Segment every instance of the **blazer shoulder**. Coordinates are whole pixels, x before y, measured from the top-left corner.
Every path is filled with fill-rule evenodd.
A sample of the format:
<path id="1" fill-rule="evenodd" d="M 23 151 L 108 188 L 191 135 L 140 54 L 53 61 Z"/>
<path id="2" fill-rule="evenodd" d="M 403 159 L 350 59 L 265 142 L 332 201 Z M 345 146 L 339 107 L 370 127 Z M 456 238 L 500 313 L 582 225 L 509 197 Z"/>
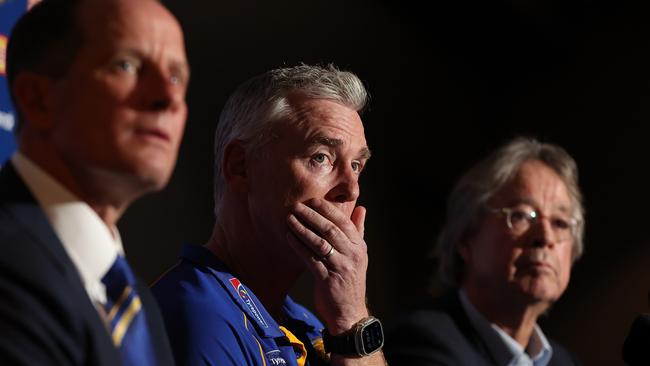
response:
<path id="1" fill-rule="evenodd" d="M 421 366 L 440 365 L 488 365 L 487 361 L 472 341 L 472 335 L 467 333 L 467 326 L 461 312 L 460 303 L 456 304 L 448 298 L 434 300 L 388 324 L 387 329 L 384 353 L 391 366 L 421 365 Z"/>
<path id="2" fill-rule="evenodd" d="M 558 343 L 552 340 L 549 340 L 553 351 L 553 355 L 548 365 L 551 366 L 578 366 L 583 364 L 576 355 Z"/>
<path id="3" fill-rule="evenodd" d="M 0 238 L 2 253 L 0 257 L 0 297 L 5 300 L 0 307 L 0 355 L 0 364 L 53 364 L 82 365 L 86 364 L 107 365 L 119 365 L 119 357 L 97 312 L 89 298 L 78 274 L 73 266 L 53 259 L 29 231 L 7 228 L 8 220 L 0 217 Z"/>
<path id="4" fill-rule="evenodd" d="M 0 271 L 0 325 L 0 364 L 13 364 L 120 365 L 120 358 L 95 308 L 89 298 L 77 271 L 40 207 L 12 166 L 7 163 L 0 172 Z"/>

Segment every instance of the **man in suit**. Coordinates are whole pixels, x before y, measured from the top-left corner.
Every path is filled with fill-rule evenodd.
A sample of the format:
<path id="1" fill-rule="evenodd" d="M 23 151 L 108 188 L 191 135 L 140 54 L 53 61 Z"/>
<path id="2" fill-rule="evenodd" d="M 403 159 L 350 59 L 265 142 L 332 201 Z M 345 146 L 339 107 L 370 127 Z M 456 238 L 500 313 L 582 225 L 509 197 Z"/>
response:
<path id="1" fill-rule="evenodd" d="M 188 77 L 188 67 L 181 28 L 171 13 L 155 0 L 44 0 L 29 11 L 17 24 L 11 36 L 7 54 L 10 93 L 17 108 L 19 119 L 17 131 L 18 151 L 0 173 L 0 365 L 171 365 L 173 361 L 159 311 L 147 288 L 135 278 L 124 258 L 116 222 L 132 202 L 143 194 L 163 189 L 174 167 L 187 113 L 184 99 Z"/>
<path id="2" fill-rule="evenodd" d="M 561 147 L 517 137 L 470 169 L 456 185 L 449 199 L 446 222 L 439 239 L 437 250 L 439 265 L 438 278 L 446 290 L 443 295 L 397 322 L 387 336 L 386 356 L 392 366 L 411 365 L 572 365 L 578 363 L 568 351 L 546 338 L 537 321 L 562 294 L 568 285 L 572 264 L 581 256 L 584 225 L 581 195 L 577 182 L 576 162 Z"/>

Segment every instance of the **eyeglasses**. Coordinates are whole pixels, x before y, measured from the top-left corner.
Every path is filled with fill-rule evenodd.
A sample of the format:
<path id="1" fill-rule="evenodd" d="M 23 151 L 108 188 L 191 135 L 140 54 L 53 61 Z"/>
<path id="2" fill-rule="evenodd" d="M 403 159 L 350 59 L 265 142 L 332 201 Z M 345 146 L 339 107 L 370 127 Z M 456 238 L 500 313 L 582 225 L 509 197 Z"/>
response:
<path id="1" fill-rule="evenodd" d="M 507 225 L 513 234 L 520 235 L 527 231 L 544 216 L 539 213 L 532 207 L 523 205 L 509 208 L 487 208 L 490 213 L 502 214 L 505 216 Z M 559 242 L 572 240 L 575 236 L 577 221 L 575 218 L 567 217 L 560 215 L 552 215 L 547 217 L 550 223 L 551 229 L 554 235 L 554 239 Z"/>

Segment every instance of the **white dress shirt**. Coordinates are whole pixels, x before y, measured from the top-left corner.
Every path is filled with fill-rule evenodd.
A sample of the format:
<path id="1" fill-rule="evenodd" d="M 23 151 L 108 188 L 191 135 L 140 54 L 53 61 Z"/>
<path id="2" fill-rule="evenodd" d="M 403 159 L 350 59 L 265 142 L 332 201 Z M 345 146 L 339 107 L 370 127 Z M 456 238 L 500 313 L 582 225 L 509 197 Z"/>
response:
<path id="1" fill-rule="evenodd" d="M 526 349 L 525 349 L 515 340 L 503 330 L 495 324 L 489 322 L 473 305 L 469 300 L 462 288 L 459 292 L 460 301 L 470 321 L 497 359 L 497 364 L 511 366 L 546 366 L 552 357 L 552 348 L 540 327 L 536 324 L 534 329 Z M 493 334 L 495 330 L 502 342 L 494 342 Z"/>
<path id="2" fill-rule="evenodd" d="M 91 300 L 95 303 L 106 304 L 106 291 L 101 279 L 109 270 L 118 254 L 123 256 L 123 249 L 120 236 L 116 227 L 108 227 L 90 206 L 70 192 L 51 176 L 29 159 L 20 153 L 15 153 L 11 160 L 18 173 L 25 182 L 41 207 L 66 251 L 79 273 L 86 290 Z"/>

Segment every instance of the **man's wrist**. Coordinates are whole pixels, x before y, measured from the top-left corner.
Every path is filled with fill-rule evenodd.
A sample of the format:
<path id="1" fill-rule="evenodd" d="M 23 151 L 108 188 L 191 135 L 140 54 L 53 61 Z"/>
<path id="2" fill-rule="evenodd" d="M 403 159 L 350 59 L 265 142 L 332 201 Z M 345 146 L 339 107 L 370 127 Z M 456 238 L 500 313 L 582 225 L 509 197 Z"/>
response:
<path id="1" fill-rule="evenodd" d="M 379 319 L 370 316 L 362 319 L 353 325 L 351 328 L 339 335 L 332 335 L 327 328 L 323 332 L 323 340 L 326 352 L 343 355 L 356 356 L 368 356 L 382 349 L 384 342 L 383 328 Z"/>
<path id="2" fill-rule="evenodd" d="M 354 313 L 347 311 L 345 318 L 341 317 L 332 322 L 326 322 L 326 326 L 330 334 L 336 336 L 343 334 L 350 331 L 359 323 L 360 319 L 364 319 L 370 316 L 369 312 L 365 309 L 363 312 L 359 311 Z"/>

